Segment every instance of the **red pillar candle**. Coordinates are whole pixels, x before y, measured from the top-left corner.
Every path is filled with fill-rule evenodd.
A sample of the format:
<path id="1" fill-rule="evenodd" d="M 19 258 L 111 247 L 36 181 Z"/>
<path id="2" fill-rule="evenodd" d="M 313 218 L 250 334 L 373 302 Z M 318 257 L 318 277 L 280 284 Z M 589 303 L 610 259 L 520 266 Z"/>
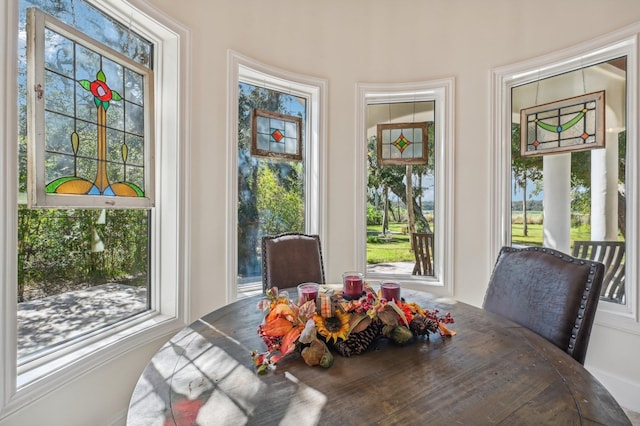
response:
<path id="1" fill-rule="evenodd" d="M 388 301 L 394 300 L 396 301 L 400 301 L 400 284 L 396 281 L 385 281 L 381 283 L 381 296 Z"/>
<path id="2" fill-rule="evenodd" d="M 348 272 L 343 274 L 343 283 L 344 295 L 348 298 L 358 298 L 362 295 L 363 291 L 363 274 L 356 272 Z"/>
<path id="3" fill-rule="evenodd" d="M 297 286 L 298 292 L 298 305 L 301 305 L 310 300 L 315 301 L 318 295 L 319 289 L 319 285 L 315 283 L 303 283 Z"/>

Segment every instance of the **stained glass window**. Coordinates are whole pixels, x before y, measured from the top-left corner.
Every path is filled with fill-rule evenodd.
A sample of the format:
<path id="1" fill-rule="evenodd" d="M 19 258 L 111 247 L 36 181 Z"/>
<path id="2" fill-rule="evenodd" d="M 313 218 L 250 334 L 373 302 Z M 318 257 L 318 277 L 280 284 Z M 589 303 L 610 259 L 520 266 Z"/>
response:
<path id="1" fill-rule="evenodd" d="M 150 69 L 128 58 L 36 9 L 30 9 L 28 19 L 29 40 L 28 49 L 29 60 L 28 87 L 32 88 L 29 99 L 29 131 L 34 137 L 29 138 L 29 178 L 28 193 L 30 206 L 69 207 L 123 207 L 144 208 L 153 206 L 153 169 L 151 160 L 153 151 L 151 90 L 153 75 Z"/>
<path id="2" fill-rule="evenodd" d="M 252 115 L 252 137 L 251 154 L 255 156 L 260 156 L 271 157 L 294 160 L 302 160 L 302 118 L 294 116 L 281 114 L 264 110 L 254 109 Z"/>
<path id="3" fill-rule="evenodd" d="M 605 147 L 604 124 L 605 91 L 600 91 L 521 110 L 521 156 L 533 156 L 570 151 L 579 151 Z"/>
<path id="4" fill-rule="evenodd" d="M 428 137 L 427 126 L 427 122 L 419 122 L 415 123 L 377 124 L 377 138 L 378 160 L 381 165 L 425 164 L 427 160 Z"/>

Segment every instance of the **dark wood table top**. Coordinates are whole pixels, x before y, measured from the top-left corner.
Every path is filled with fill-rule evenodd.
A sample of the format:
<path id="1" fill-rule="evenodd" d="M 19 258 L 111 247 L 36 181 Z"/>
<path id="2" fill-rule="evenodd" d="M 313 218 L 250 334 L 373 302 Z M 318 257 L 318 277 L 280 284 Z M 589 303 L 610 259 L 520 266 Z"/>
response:
<path id="1" fill-rule="evenodd" d="M 499 316 L 463 303 L 450 304 L 436 301 L 424 293 L 403 290 L 403 296 L 425 308 L 451 312 L 456 322 L 449 327 L 457 332 L 457 336 L 444 338 L 434 335 L 407 346 L 382 345 L 363 354 L 346 358 L 336 354 L 334 365 L 328 369 L 307 366 L 297 352 L 288 356 L 266 375 L 257 375 L 250 356 L 252 350 L 265 351 L 265 345 L 256 333 L 263 316 L 256 307 L 260 296 L 243 299 L 214 311 L 182 330 L 158 351 L 141 375 L 131 398 L 127 422 L 129 426 L 143 425 L 308 424 L 402 424 L 467 425 L 490 424 L 520 425 L 525 424 L 577 424 L 631 425 L 625 413 L 611 395 L 586 369 L 567 354 L 536 334 Z"/>

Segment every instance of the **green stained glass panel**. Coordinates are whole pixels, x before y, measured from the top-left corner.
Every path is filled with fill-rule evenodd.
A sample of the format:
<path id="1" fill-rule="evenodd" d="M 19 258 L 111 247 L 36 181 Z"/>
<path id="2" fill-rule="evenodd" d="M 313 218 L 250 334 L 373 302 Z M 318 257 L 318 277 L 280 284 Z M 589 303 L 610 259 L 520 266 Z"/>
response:
<path id="1" fill-rule="evenodd" d="M 562 152 L 587 150 L 605 147 L 605 137 L 604 133 L 605 123 L 605 91 L 600 91 L 537 106 L 521 109 L 521 156 L 537 156 Z"/>

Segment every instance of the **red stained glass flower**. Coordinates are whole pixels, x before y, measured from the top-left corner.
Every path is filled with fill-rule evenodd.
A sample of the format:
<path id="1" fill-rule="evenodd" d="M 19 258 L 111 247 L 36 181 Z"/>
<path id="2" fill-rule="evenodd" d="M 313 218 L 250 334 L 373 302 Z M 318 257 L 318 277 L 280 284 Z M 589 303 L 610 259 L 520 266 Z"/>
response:
<path id="1" fill-rule="evenodd" d="M 111 101 L 118 101 L 123 99 L 117 91 L 111 89 L 106 82 L 106 77 L 103 71 L 99 70 L 94 81 L 84 80 L 78 80 L 79 84 L 86 90 L 91 92 L 93 94 L 96 107 L 102 106 L 106 111 L 109 107 Z"/>
<path id="2" fill-rule="evenodd" d="M 90 85 L 90 90 L 93 95 L 99 99 L 104 102 L 109 102 L 112 98 L 112 91 L 104 81 L 94 80 Z"/>

